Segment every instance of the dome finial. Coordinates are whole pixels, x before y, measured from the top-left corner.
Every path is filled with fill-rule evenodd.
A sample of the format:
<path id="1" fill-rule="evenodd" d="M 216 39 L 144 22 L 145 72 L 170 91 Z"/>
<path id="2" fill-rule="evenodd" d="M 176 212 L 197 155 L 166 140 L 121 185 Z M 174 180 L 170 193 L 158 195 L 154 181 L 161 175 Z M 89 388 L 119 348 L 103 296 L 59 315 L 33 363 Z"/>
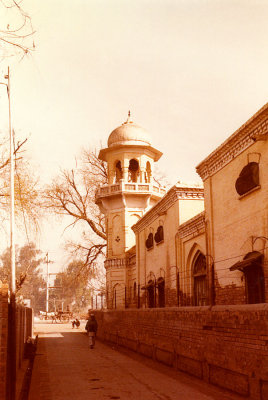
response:
<path id="1" fill-rule="evenodd" d="M 133 123 L 133 121 L 131 119 L 131 113 L 129 109 L 128 113 L 128 117 L 126 121 L 125 123 L 124 121 L 124 124 Z"/>

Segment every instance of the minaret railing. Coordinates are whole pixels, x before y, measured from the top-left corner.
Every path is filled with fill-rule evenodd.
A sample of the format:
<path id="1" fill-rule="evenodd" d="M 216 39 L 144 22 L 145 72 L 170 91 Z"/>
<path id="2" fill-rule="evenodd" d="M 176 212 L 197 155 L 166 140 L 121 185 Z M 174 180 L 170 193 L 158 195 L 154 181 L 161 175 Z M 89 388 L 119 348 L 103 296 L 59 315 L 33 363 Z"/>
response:
<path id="1" fill-rule="evenodd" d="M 164 188 L 156 186 L 150 183 L 144 183 L 124 182 L 122 179 L 119 183 L 113 184 L 105 185 L 99 188 L 96 194 L 97 197 L 100 197 L 116 193 L 117 192 L 148 192 L 155 193 L 164 194 L 167 192 Z"/>

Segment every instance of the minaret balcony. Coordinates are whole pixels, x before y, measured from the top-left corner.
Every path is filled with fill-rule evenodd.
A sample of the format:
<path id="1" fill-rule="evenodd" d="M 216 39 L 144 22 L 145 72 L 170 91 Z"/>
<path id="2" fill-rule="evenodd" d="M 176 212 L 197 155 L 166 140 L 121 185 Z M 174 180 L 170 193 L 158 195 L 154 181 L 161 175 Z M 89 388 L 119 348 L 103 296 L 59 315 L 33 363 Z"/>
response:
<path id="1" fill-rule="evenodd" d="M 122 194 L 150 194 L 154 197 L 160 198 L 166 193 L 166 189 L 162 187 L 157 186 L 152 183 L 144 183 L 124 182 L 122 179 L 119 183 L 111 184 L 104 185 L 99 188 L 96 193 L 96 200 L 100 199 L 100 198 L 112 196 Z"/>

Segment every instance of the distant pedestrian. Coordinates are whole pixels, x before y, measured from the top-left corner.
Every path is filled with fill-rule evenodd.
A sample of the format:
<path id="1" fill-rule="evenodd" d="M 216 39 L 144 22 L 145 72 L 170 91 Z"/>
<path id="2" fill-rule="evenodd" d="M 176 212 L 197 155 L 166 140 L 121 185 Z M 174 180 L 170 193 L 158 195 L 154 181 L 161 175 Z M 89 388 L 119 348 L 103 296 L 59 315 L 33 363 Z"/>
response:
<path id="1" fill-rule="evenodd" d="M 94 314 L 90 314 L 90 316 L 86 324 L 85 329 L 87 331 L 89 339 L 89 345 L 91 349 L 93 349 L 95 345 L 95 339 L 98 327 L 98 324 L 95 318 L 95 316 Z"/>
<path id="2" fill-rule="evenodd" d="M 74 328 L 76 326 L 78 329 L 80 325 L 80 322 L 77 317 L 76 319 L 72 321 L 72 328 Z"/>

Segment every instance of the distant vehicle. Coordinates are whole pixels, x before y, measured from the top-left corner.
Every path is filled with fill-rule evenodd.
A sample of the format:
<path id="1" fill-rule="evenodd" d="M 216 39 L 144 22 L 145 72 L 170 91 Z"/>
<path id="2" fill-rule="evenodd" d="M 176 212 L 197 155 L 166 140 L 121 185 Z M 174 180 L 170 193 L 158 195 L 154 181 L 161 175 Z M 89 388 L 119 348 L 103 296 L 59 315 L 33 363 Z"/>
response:
<path id="1" fill-rule="evenodd" d="M 56 318 L 60 321 L 67 321 L 69 322 L 73 315 L 71 311 L 58 311 L 56 314 Z"/>
<path id="2" fill-rule="evenodd" d="M 40 316 L 39 314 L 40 321 L 41 320 L 45 320 L 50 319 L 55 316 L 55 313 L 54 312 L 50 312 L 46 313 L 45 311 L 39 311 Z"/>
<path id="3" fill-rule="evenodd" d="M 65 321 L 69 322 L 73 315 L 72 312 L 68 311 L 64 311 L 50 312 L 47 313 L 43 311 L 39 311 L 40 315 L 39 316 L 40 320 L 46 320 L 50 319 L 55 322 L 59 321 L 57 322 Z"/>

